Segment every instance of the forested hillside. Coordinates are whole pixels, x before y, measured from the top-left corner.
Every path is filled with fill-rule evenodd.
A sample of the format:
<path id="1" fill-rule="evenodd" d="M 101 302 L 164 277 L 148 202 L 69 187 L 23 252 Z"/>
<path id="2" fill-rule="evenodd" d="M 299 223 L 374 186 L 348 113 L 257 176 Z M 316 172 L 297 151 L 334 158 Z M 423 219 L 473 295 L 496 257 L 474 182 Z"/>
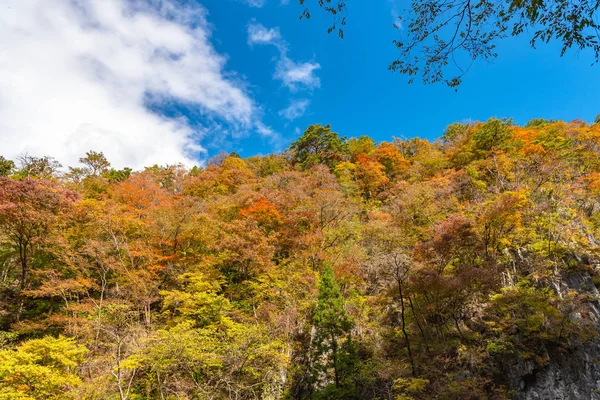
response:
<path id="1" fill-rule="evenodd" d="M 534 120 L 520 127 L 507 120 L 491 119 L 486 122 L 450 125 L 438 142 L 414 139 L 376 143 L 367 136 L 347 139 L 327 126 L 313 125 L 282 154 L 241 158 L 236 154 L 217 156 L 203 167 L 151 166 L 142 171 L 114 170 L 102 153 L 89 151 L 79 165 L 63 170 L 53 158 L 24 156 L 14 162 L 0 158 L 0 399 L 395 399 L 507 399 L 523 397 L 540 370 L 597 340 L 597 294 L 600 235 L 600 123 Z M 575 275 L 580 286 L 565 285 Z"/>

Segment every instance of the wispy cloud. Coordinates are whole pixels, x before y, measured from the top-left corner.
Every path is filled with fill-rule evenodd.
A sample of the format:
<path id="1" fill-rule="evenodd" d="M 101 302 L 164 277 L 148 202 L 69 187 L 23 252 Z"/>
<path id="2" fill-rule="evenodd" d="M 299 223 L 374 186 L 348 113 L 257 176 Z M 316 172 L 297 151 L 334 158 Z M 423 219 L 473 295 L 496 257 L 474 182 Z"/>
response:
<path id="1" fill-rule="evenodd" d="M 295 99 L 297 100 L 292 100 L 289 106 L 283 109 L 278 114 L 289 121 L 294 120 L 304 115 L 307 109 L 310 104 L 310 100 L 306 99 Z"/>
<path id="2" fill-rule="evenodd" d="M 282 81 L 284 85 L 294 92 L 302 88 L 306 88 L 311 90 L 320 87 L 320 78 L 315 75 L 315 71 L 321 68 L 319 63 L 305 62 L 298 63 L 286 57 L 282 57 L 277 64 L 276 71 L 274 77 Z"/>
<path id="3" fill-rule="evenodd" d="M 260 8 L 267 4 L 267 0 L 243 0 L 245 3 L 252 7 L 255 7 Z M 290 2 L 290 0 L 280 0 L 280 4 L 285 5 L 289 4 Z"/>
<path id="4" fill-rule="evenodd" d="M 266 0 L 244 0 L 245 3 L 252 7 L 261 8 L 266 4 Z"/>
<path id="5" fill-rule="evenodd" d="M 261 24 L 249 24 L 248 27 L 248 44 L 252 46 L 257 44 L 262 45 L 268 44 L 277 46 L 283 50 L 287 49 L 287 44 L 283 40 L 280 33 L 279 28 L 272 28 L 268 29 Z"/>
<path id="6" fill-rule="evenodd" d="M 402 30 L 403 28 L 401 18 L 400 20 L 401 15 L 399 11 L 399 7 L 398 0 L 387 0 L 388 5 L 390 8 L 392 18 L 392 22 L 397 28 Z"/>
<path id="7" fill-rule="evenodd" d="M 34 155 L 52 155 L 65 164 L 74 165 L 87 150 L 103 151 L 115 166 L 139 167 L 150 164 L 183 162 L 190 164 L 204 151 L 198 140 L 207 134 L 206 129 L 191 124 L 185 117 L 169 118 L 150 108 L 148 104 L 175 103 L 191 109 L 224 127 L 219 133 L 231 130 L 252 131 L 265 135 L 258 107 L 246 89 L 246 85 L 225 69 L 226 58 L 218 53 L 210 43 L 211 33 L 204 8 L 165 0 L 31 0 L 14 2 L 0 14 L 0 35 L 2 42 L 0 69 L 0 154 L 13 158 L 24 151 Z"/>
<path id="8" fill-rule="evenodd" d="M 315 62 L 300 62 L 292 60 L 288 55 L 289 45 L 282 37 L 279 28 L 267 28 L 261 24 L 253 22 L 248 25 L 248 41 L 249 45 L 274 45 L 279 51 L 279 58 L 277 61 L 274 78 L 282 81 L 283 85 L 293 91 L 304 89 L 312 90 L 316 88 L 320 87 L 320 80 L 315 72 L 321 68 L 320 64 Z"/>

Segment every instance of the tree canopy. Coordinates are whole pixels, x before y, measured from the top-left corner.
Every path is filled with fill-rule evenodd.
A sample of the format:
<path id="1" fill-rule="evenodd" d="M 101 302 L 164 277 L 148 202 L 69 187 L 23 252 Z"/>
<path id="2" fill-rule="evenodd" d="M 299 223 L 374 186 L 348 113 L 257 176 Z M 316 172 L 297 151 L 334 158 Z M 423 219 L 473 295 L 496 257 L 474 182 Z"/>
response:
<path id="1" fill-rule="evenodd" d="M 600 272 L 600 123 L 535 119 L 520 127 L 509 119 L 492 118 L 487 121 L 451 124 L 439 140 L 399 139 L 378 142 L 369 137 L 345 138 L 328 125 L 311 125 L 284 153 L 245 158 L 226 152 L 205 166 L 152 165 L 141 170 L 113 169 L 102 153 L 91 151 L 81 157 L 81 165 L 61 170 L 50 156 L 24 156 L 13 162 L 2 158 L 0 182 L 0 399 L 38 400 L 53 399 L 373 400 L 480 399 L 503 400 L 540 394 L 532 377 L 557 366 L 586 364 L 598 334 L 596 312 Z M 575 369 L 582 396 L 593 399 L 594 365 Z"/>

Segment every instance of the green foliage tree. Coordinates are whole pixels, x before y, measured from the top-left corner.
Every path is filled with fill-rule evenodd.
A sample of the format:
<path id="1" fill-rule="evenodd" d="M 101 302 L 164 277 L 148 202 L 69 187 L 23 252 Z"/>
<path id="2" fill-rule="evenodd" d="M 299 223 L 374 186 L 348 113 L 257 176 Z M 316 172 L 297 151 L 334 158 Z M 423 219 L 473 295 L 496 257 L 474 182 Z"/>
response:
<path id="1" fill-rule="evenodd" d="M 511 137 L 509 127 L 510 121 L 493 118 L 485 123 L 474 135 L 473 138 L 474 144 L 476 149 L 485 151 L 489 151 L 496 148 L 500 148 L 505 145 L 508 140 Z"/>
<path id="2" fill-rule="evenodd" d="M 128 179 L 132 173 L 132 169 L 128 167 L 126 167 L 120 170 L 112 169 L 111 169 L 106 172 L 106 178 L 111 182 L 122 182 Z"/>
<path id="3" fill-rule="evenodd" d="M 443 139 L 448 142 L 451 142 L 459 138 L 467 133 L 469 125 L 464 123 L 457 122 L 447 126 L 444 132 Z"/>
<path id="4" fill-rule="evenodd" d="M 313 166 L 322 163 L 332 168 L 346 156 L 347 152 L 347 144 L 344 137 L 339 137 L 337 133 L 331 131 L 330 125 L 323 126 L 318 124 L 309 126 L 300 138 L 291 144 L 289 148 L 293 162 L 302 169 L 308 169 Z"/>
<path id="5" fill-rule="evenodd" d="M 0 176 L 8 176 L 11 174 L 15 167 L 14 161 L 5 159 L 3 156 L 0 156 Z"/>
<path id="6" fill-rule="evenodd" d="M 88 151 L 85 157 L 79 159 L 80 163 L 82 163 L 85 167 L 87 175 L 98 176 L 103 174 L 107 172 L 111 165 L 102 152 Z"/>
<path id="7" fill-rule="evenodd" d="M 553 120 L 549 120 L 542 118 L 535 118 L 530 120 L 525 124 L 525 128 L 539 127 L 545 125 L 550 124 L 555 122 L 557 122 Z"/>
<path id="8" fill-rule="evenodd" d="M 349 336 L 352 325 L 349 317 L 344 307 L 344 300 L 338 284 L 334 278 L 331 266 L 327 265 L 321 277 L 319 288 L 318 302 L 313 319 L 315 331 L 313 343 L 315 360 L 315 372 L 317 376 L 323 373 L 327 374 L 329 370 L 333 370 L 333 375 L 335 386 L 340 388 L 343 359 L 347 350 L 343 347 L 344 340 L 349 340 Z"/>

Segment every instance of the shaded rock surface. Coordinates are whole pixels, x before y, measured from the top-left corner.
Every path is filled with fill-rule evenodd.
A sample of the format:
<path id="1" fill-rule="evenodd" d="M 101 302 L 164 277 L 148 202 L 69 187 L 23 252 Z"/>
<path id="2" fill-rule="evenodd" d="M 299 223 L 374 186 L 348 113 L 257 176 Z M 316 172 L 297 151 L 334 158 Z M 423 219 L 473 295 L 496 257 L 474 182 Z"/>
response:
<path id="1" fill-rule="evenodd" d="M 591 341 L 573 348 L 569 352 L 554 350 L 548 350 L 549 362 L 542 368 L 536 369 L 534 363 L 517 363 L 512 370 L 510 379 L 514 387 L 518 388 L 518 399 L 528 400 L 600 400 L 600 293 L 594 285 L 590 273 L 580 271 L 569 274 L 558 274 L 553 282 L 555 290 L 562 295 L 572 290 L 589 295 L 589 300 L 586 304 L 587 317 L 594 324 L 599 336 Z"/>

